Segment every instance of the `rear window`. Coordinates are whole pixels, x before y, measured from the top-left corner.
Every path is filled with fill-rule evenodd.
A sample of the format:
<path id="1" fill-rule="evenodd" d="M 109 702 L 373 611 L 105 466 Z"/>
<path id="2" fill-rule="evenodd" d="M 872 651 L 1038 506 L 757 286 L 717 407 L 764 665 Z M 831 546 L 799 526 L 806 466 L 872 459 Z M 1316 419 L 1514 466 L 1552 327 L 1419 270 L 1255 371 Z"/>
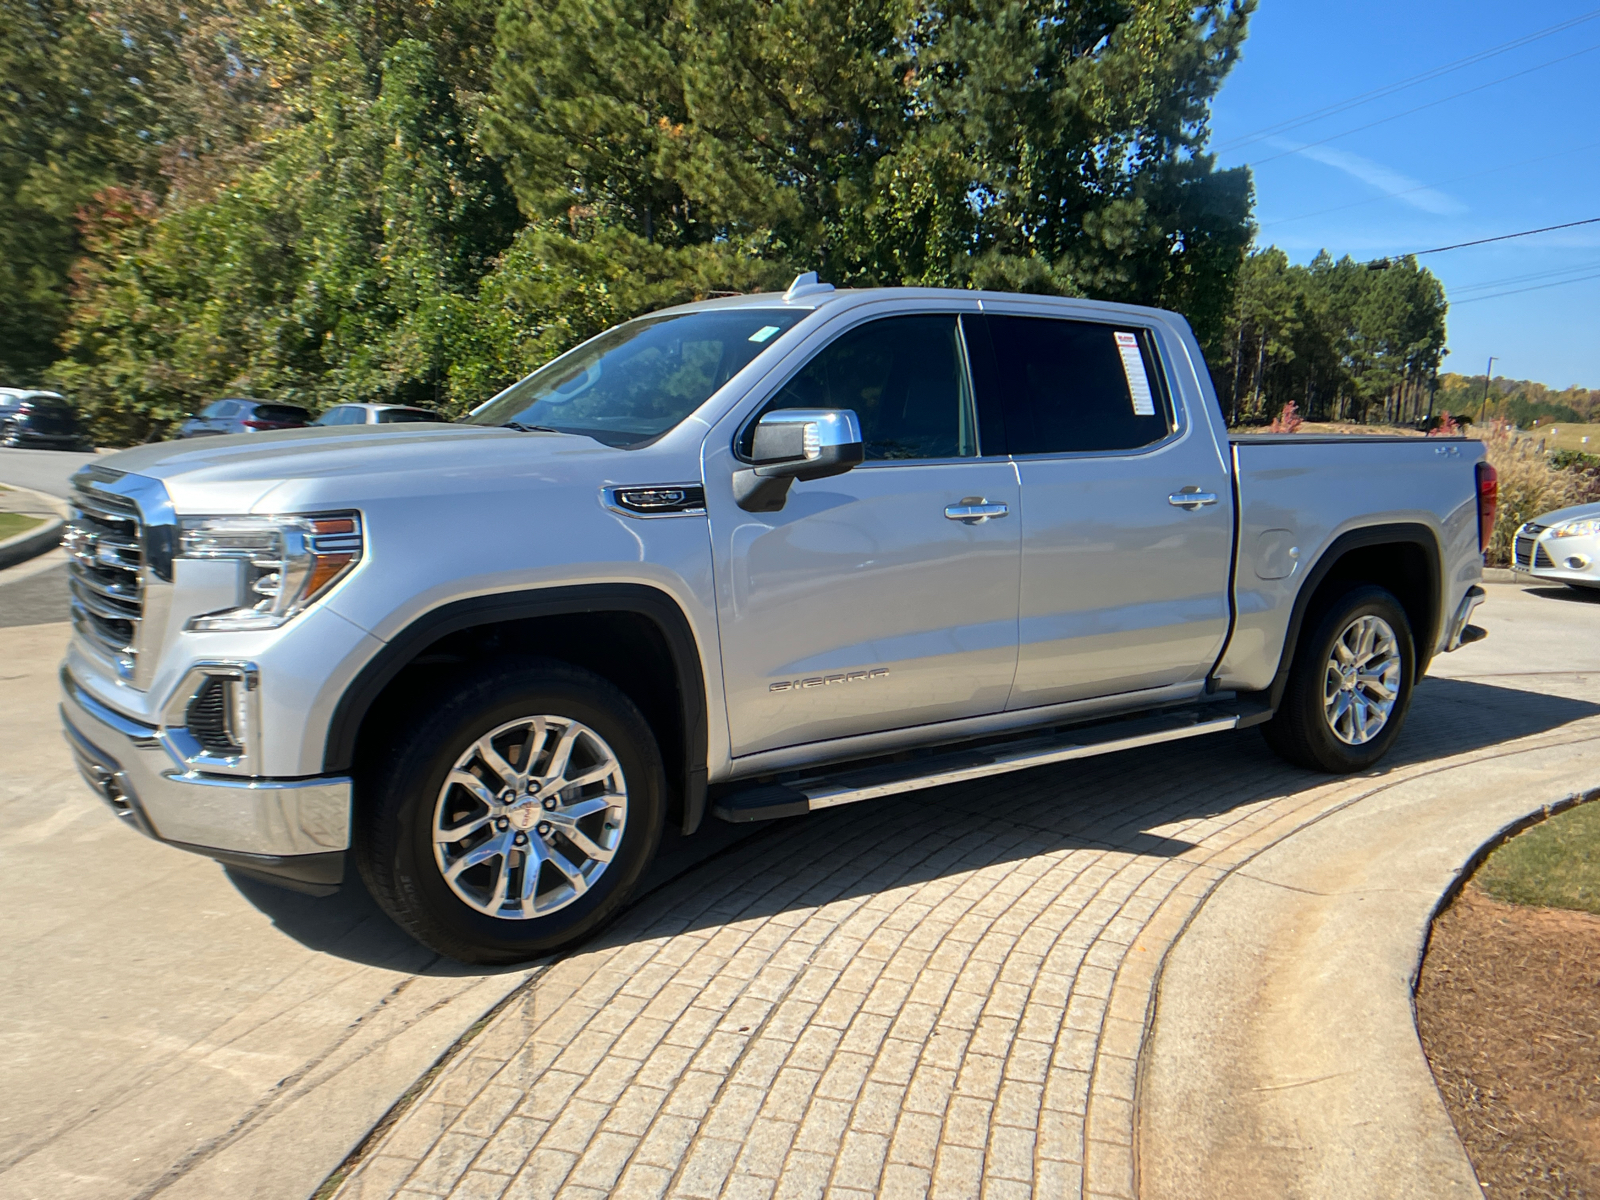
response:
<path id="1" fill-rule="evenodd" d="M 418 409 L 391 409 L 379 411 L 378 416 L 378 423 L 439 422 L 443 422 L 444 418 L 438 414 Z"/>
<path id="2" fill-rule="evenodd" d="M 254 417 L 260 420 L 282 422 L 305 422 L 308 416 L 308 410 L 297 406 L 276 404 L 256 404 L 254 408 Z"/>
<path id="3" fill-rule="evenodd" d="M 1149 331 L 1135 327 L 1060 319 L 994 315 L 983 319 L 991 340 L 993 357 L 977 372 L 980 394 L 989 389 L 1002 412 L 1007 450 L 1012 455 L 1108 452 L 1137 449 L 1163 440 L 1174 428 L 1170 400 Z"/>

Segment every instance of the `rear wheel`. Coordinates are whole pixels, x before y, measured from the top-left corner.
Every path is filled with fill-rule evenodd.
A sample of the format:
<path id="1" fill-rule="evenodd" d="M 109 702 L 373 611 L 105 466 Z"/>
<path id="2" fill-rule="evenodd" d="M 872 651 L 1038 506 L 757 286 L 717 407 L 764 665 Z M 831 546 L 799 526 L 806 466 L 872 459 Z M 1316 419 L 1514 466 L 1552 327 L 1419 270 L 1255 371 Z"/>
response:
<path id="1" fill-rule="evenodd" d="M 617 914 L 655 854 L 664 820 L 664 774 L 651 730 L 633 703 L 605 679 L 555 662 L 531 661 L 504 668 L 461 687 L 420 712 L 358 783 L 357 864 L 370 890 L 395 921 L 428 947 L 465 962 L 502 963 L 526 960 L 589 937 Z"/>
<path id="2" fill-rule="evenodd" d="M 1415 651 L 1411 629 L 1403 608 L 1391 593 L 1377 586 L 1361 586 L 1344 593 L 1321 607 L 1308 636 L 1301 639 L 1281 704 L 1273 719 L 1262 726 L 1263 735 L 1278 755 L 1298 765 L 1330 773 L 1350 773 L 1371 766 L 1386 753 L 1398 735 L 1410 702 L 1415 672 Z"/>
<path id="3" fill-rule="evenodd" d="M 0 426 L 0 445 L 9 448 L 20 448 L 21 442 L 18 427 L 15 422 L 6 422 L 4 426 Z"/>

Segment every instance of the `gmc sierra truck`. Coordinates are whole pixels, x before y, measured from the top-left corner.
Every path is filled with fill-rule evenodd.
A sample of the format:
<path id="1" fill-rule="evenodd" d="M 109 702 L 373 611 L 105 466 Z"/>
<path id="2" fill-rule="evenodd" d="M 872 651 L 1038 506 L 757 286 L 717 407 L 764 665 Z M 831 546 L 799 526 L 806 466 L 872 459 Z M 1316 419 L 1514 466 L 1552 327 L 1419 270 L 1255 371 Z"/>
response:
<path id="1" fill-rule="evenodd" d="M 1252 725 L 1289 761 L 1329 773 L 1368 769 L 1392 746 L 1429 659 L 1484 635 L 1470 624 L 1497 493 L 1480 443 L 1456 438 L 1229 436 L 1190 327 L 1162 310 L 1050 297 L 922 289 L 836 290 L 806 274 L 787 291 L 694 303 L 635 319 L 576 347 L 453 423 L 324 427 L 133 448 L 79 471 L 69 537 L 74 634 L 61 673 L 65 730 L 85 777 L 123 820 L 149 836 L 295 887 L 329 891 L 343 880 L 348 856 L 386 912 L 426 945 L 464 961 L 520 961 L 588 936 L 616 913 L 647 868 L 667 821 L 689 835 L 707 819 L 755 821 Z"/>

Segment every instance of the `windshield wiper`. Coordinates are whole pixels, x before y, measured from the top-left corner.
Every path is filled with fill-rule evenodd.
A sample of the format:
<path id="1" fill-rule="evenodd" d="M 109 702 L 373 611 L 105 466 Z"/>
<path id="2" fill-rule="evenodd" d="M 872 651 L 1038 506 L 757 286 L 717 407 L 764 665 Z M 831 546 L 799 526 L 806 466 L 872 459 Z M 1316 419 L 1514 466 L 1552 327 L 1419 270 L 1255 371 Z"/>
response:
<path id="1" fill-rule="evenodd" d="M 499 427 L 512 429 L 519 432 L 551 432 L 560 433 L 564 431 L 549 426 L 539 425 L 527 425 L 514 421 L 504 423 Z"/>

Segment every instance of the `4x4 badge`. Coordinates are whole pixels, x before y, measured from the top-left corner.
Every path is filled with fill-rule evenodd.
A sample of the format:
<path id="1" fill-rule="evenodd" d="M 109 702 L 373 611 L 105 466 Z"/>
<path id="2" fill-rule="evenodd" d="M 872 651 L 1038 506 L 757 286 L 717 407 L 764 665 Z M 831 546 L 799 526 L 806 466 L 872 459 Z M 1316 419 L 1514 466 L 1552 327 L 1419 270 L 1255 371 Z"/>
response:
<path id="1" fill-rule="evenodd" d="M 870 671 L 861 671 L 777 682 L 769 685 L 769 692 L 778 693 L 831 685 L 881 679 L 888 676 L 889 672 L 888 668 L 878 668 Z"/>

